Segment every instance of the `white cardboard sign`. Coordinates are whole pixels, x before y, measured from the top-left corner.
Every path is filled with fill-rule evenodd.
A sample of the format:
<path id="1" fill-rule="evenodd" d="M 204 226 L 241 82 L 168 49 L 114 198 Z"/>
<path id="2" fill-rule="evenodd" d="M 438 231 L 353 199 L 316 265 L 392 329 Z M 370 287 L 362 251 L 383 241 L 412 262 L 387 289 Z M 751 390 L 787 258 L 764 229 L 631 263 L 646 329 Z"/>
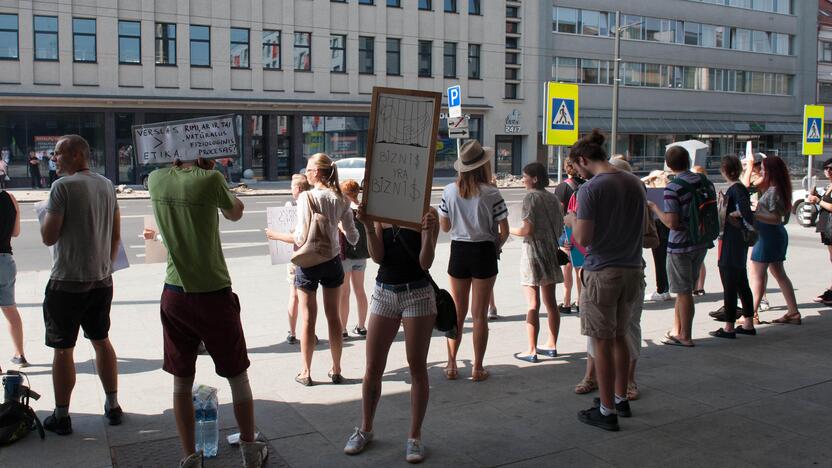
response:
<path id="1" fill-rule="evenodd" d="M 132 131 L 138 164 L 156 164 L 171 163 L 175 160 L 190 161 L 200 158 L 212 159 L 227 157 L 237 158 L 239 154 L 235 118 L 233 114 L 220 116 L 163 122 L 133 126 Z"/>
<path id="2" fill-rule="evenodd" d="M 267 208 L 267 225 L 271 230 L 279 232 L 291 232 L 295 230 L 297 219 L 297 206 L 286 206 L 284 207 L 271 207 Z M 289 244 L 281 241 L 269 240 L 269 250 L 271 258 L 271 264 L 273 265 L 290 263 L 294 251 L 293 244 Z"/>

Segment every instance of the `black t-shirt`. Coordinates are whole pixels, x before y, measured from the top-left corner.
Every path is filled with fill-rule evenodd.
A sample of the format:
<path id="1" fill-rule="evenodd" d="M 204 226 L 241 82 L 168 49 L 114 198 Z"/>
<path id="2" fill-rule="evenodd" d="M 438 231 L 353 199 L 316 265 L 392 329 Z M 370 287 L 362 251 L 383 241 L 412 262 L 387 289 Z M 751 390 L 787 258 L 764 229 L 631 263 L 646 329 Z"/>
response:
<path id="1" fill-rule="evenodd" d="M 740 228 L 726 221 L 724 228 L 720 253 L 718 263 L 719 267 L 746 268 L 747 260 L 747 247 L 741 233 Z M 748 189 L 741 183 L 734 183 L 725 194 L 727 207 L 726 216 L 730 216 L 730 214 L 739 210 L 746 223 L 753 226 L 754 217 L 750 207 L 750 194 Z"/>
<path id="2" fill-rule="evenodd" d="M 384 258 L 379 268 L 376 280 L 381 283 L 392 284 L 404 284 L 422 280 L 425 276 L 417 260 L 421 249 L 421 233 L 413 230 L 402 228 L 384 228 L 383 233 L 383 241 L 385 252 Z M 402 243 L 406 244 L 413 256 L 418 256 L 415 259 L 402 247 Z"/>
<path id="3" fill-rule="evenodd" d="M 17 214 L 11 196 L 5 191 L 0 191 L 0 253 L 12 254 L 12 250 L 10 241 Z"/>
<path id="4" fill-rule="evenodd" d="M 555 195 L 562 205 L 563 214 L 566 214 L 569 202 L 572 196 L 585 181 L 579 177 L 575 176 L 566 179 L 555 187 L 554 192 Z"/>

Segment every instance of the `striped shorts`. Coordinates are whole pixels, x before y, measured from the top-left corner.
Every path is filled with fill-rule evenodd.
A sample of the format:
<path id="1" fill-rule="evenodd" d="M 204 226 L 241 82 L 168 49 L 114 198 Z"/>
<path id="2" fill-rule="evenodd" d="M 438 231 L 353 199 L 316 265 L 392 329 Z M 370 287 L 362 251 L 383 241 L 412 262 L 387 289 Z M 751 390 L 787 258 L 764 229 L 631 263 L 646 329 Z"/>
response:
<path id="1" fill-rule="evenodd" d="M 370 306 L 370 313 L 393 319 L 423 317 L 436 315 L 436 308 L 435 293 L 432 286 L 428 285 L 415 288 L 407 288 L 397 291 L 386 289 L 382 283 L 376 282 L 376 286 L 372 295 Z"/>

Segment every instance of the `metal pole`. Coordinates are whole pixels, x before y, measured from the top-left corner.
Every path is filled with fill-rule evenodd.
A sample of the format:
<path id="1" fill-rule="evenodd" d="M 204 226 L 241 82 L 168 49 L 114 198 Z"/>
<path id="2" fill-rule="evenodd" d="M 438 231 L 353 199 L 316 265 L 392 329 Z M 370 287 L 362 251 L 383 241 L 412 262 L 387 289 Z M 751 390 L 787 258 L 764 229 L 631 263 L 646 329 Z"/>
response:
<path id="1" fill-rule="evenodd" d="M 557 181 L 559 185 L 562 181 L 562 170 L 563 166 L 562 155 L 562 146 L 558 146 L 557 171 Z M 550 152 L 551 150 L 551 145 L 550 147 Z"/>
<path id="2" fill-rule="evenodd" d="M 813 174 L 813 156 L 808 154 L 807 180 L 806 185 L 807 194 L 811 194 L 811 191 L 813 187 L 812 172 Z"/>
<path id="3" fill-rule="evenodd" d="M 613 93 L 611 128 L 610 157 L 616 154 L 618 118 L 619 93 L 620 73 L 620 36 L 621 32 L 620 17 L 620 11 L 615 11 L 615 27 L 614 60 Z"/>

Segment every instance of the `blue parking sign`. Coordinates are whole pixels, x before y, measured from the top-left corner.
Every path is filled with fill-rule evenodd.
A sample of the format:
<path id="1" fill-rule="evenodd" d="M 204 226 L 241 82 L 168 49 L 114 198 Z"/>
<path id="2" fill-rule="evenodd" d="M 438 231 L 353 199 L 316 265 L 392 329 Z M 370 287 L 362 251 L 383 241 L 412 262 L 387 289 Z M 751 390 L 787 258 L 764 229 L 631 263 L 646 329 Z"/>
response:
<path id="1" fill-rule="evenodd" d="M 552 118 L 550 125 L 552 130 L 566 130 L 571 131 L 575 129 L 575 100 L 571 99 L 557 98 L 553 98 L 552 103 Z"/>
<path id="2" fill-rule="evenodd" d="M 457 107 L 461 106 L 461 87 L 458 85 L 447 88 L 448 98 L 448 104 L 449 108 L 452 107 Z"/>

